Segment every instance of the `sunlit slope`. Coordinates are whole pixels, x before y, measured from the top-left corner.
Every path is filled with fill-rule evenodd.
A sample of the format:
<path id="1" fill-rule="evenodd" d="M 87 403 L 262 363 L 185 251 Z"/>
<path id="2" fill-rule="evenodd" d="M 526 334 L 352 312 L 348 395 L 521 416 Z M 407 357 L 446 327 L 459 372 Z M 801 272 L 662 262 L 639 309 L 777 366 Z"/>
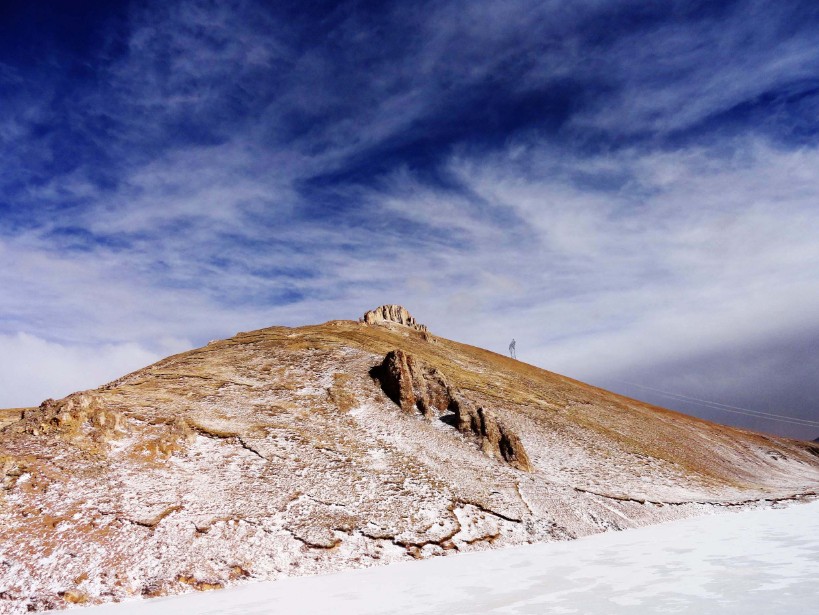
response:
<path id="1" fill-rule="evenodd" d="M 562 540 L 610 529 L 621 529 L 733 506 L 755 506 L 771 500 L 801 498 L 819 487 L 819 446 L 724 427 L 642 403 L 482 350 L 398 324 L 369 325 L 348 320 L 295 329 L 277 327 L 246 333 L 156 363 L 101 388 L 43 404 L 0 431 L 4 484 L 0 506 L 0 550 L 7 565 L 0 569 L 0 613 L 139 595 L 148 596 L 221 587 L 236 581 L 312 573 L 536 541 Z M 413 373 L 396 373 L 430 402 L 425 414 L 390 398 L 384 358 L 397 349 Z M 516 463 L 508 443 L 525 448 L 528 464 Z"/>

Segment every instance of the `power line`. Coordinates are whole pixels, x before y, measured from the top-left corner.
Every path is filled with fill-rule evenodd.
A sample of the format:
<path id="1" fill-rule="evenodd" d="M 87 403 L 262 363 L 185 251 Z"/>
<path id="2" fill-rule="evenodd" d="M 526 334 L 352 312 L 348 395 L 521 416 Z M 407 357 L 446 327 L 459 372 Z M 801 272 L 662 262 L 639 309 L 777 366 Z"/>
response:
<path id="1" fill-rule="evenodd" d="M 613 379 L 619 382 L 657 393 L 671 398 L 701 406 L 726 412 L 744 415 L 756 418 L 760 418 L 771 421 L 785 422 L 803 426 L 819 427 L 819 421 L 817 421 L 755 410 L 694 397 L 678 393 L 670 392 L 640 384 L 628 381 L 617 379 Z"/>
<path id="2" fill-rule="evenodd" d="M 621 380 L 620 382 L 658 393 L 669 397 L 675 399 L 714 409 L 770 420 L 774 420 L 808 426 L 819 426 L 819 422 L 800 418 L 755 410 L 721 403 L 685 395 L 678 393 L 674 393 L 635 383 Z"/>

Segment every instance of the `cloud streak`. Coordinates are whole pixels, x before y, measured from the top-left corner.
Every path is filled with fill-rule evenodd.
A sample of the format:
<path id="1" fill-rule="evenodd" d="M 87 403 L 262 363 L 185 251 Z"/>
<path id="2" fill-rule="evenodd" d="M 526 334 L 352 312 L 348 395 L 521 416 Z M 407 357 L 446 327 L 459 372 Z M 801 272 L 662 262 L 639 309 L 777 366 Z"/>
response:
<path id="1" fill-rule="evenodd" d="M 523 360 L 645 398 L 623 381 L 812 418 L 817 389 L 803 367 L 813 365 L 799 339 L 813 339 L 818 330 L 818 151 L 813 141 L 819 86 L 819 12 L 796 2 L 669 3 L 650 7 L 638 2 L 391 4 L 309 8 L 251 2 L 192 1 L 124 10 L 90 22 L 80 45 L 55 24 L 47 63 L 34 72 L 27 48 L 0 48 L 0 77 L 7 114 L 0 124 L 0 258 L 0 351 L 67 376 L 43 387 L 13 371 L 6 397 L 28 405 L 62 392 L 70 379 L 79 389 L 112 377 L 105 369 L 147 360 L 244 329 L 352 317 L 382 302 L 402 302 L 441 335 L 501 350 L 514 335 Z M 804 437 L 805 430 L 684 407 L 705 416 Z"/>

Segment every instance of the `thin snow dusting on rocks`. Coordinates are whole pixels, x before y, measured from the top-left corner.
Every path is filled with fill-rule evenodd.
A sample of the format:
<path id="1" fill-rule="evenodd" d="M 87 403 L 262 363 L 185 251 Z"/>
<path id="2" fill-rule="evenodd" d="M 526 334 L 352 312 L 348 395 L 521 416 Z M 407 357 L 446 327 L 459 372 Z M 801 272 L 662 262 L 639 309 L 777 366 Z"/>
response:
<path id="1" fill-rule="evenodd" d="M 747 615 L 809 612 L 816 599 L 816 580 L 819 576 L 819 501 L 778 510 L 760 510 L 705 516 L 646 527 L 627 532 L 598 534 L 575 541 L 532 545 L 335 574 L 251 584 L 208 595 L 197 594 L 90 608 L 88 615 L 207 615 L 293 613 L 304 615 L 392 615 L 396 613 L 429 615 L 562 613 L 579 615 L 694 614 Z"/>
<path id="2" fill-rule="evenodd" d="M 0 613 L 16 613 L 215 589 L 257 581 L 318 574 L 529 543 L 557 541 L 730 509 L 755 508 L 814 498 L 819 484 L 819 446 L 727 428 L 631 400 L 502 356 L 434 336 L 397 306 L 383 306 L 364 322 L 340 321 L 295 329 L 277 327 L 246 333 L 168 358 L 102 387 L 19 412 L 0 432 L 3 489 L 0 493 Z"/>

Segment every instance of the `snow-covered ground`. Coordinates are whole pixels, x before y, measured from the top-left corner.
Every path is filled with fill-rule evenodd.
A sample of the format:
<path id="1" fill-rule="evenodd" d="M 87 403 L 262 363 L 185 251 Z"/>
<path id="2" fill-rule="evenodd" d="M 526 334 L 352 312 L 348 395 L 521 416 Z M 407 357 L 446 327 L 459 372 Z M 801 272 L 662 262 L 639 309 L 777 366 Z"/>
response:
<path id="1" fill-rule="evenodd" d="M 702 517 L 621 532 L 607 533 L 569 542 L 544 544 L 475 553 L 322 576 L 253 584 L 226 590 L 84 609 L 83 615 L 198 615 L 311 614 L 357 615 L 422 613 L 448 615 L 459 613 L 573 613 L 594 614 L 677 613 L 764 614 L 812 612 L 819 607 L 819 501 L 778 510 L 766 509 Z"/>

